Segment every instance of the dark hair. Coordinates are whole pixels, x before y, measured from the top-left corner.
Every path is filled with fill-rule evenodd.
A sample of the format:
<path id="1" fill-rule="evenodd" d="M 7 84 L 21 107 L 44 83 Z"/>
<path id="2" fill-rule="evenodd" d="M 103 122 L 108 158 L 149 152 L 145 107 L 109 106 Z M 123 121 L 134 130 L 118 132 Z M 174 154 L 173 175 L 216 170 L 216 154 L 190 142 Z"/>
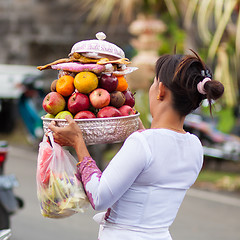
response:
<path id="1" fill-rule="evenodd" d="M 212 107 L 212 100 L 215 100 L 221 97 L 224 91 L 224 86 L 219 82 L 212 79 L 212 72 L 208 67 L 193 50 L 194 55 L 180 55 L 176 54 L 172 55 L 164 55 L 159 58 L 156 63 L 156 78 L 161 82 L 172 92 L 173 102 L 173 106 L 176 111 L 178 111 L 181 116 L 186 116 L 200 106 L 200 105 L 204 99 L 208 99 L 210 107 L 210 114 Z M 211 78 L 211 81 L 206 82 L 204 85 L 205 94 L 200 93 L 197 88 L 197 84 L 202 81 L 206 77 Z"/>

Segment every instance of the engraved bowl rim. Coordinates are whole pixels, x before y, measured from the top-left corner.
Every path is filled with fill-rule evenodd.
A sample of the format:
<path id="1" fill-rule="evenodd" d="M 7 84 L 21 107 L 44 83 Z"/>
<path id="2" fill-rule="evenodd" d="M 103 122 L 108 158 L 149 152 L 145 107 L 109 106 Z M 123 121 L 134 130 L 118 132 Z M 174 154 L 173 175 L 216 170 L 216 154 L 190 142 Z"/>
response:
<path id="1" fill-rule="evenodd" d="M 123 142 L 130 134 L 137 130 L 138 122 L 138 118 L 141 114 L 137 112 L 137 113 L 133 115 L 117 117 L 105 118 L 80 119 L 74 119 L 78 126 L 82 129 L 83 133 L 84 134 L 87 132 L 91 135 L 84 135 L 84 137 L 84 138 L 86 145 L 90 145 L 106 143 L 114 143 Z M 47 131 L 48 125 L 49 125 L 51 121 L 56 121 L 59 125 L 60 126 L 66 126 L 68 125 L 67 120 L 63 119 L 46 118 L 45 119 L 43 115 L 41 118 L 43 121 L 43 125 L 44 131 Z M 124 130 L 123 131 L 120 135 L 112 137 L 112 135 L 108 140 L 108 134 L 113 135 L 109 132 L 109 126 L 110 128 L 112 127 L 117 129 Z M 106 130 L 107 135 L 102 135 L 97 137 L 93 139 L 90 136 L 94 133 L 96 129 L 99 129 Z M 127 130 L 128 134 L 124 133 L 125 131 L 126 130 Z M 133 130 L 134 127 L 134 131 Z"/>
<path id="2" fill-rule="evenodd" d="M 132 115 L 126 116 L 115 117 L 103 118 L 97 118 L 81 119 L 74 119 L 74 121 L 78 122 L 76 123 L 93 122 L 103 122 L 109 120 L 117 120 L 115 121 L 120 120 L 131 119 L 136 118 L 140 116 L 140 114 L 138 111 L 137 113 Z M 44 121 L 52 121 L 63 122 L 67 122 L 67 120 L 65 119 L 46 118 L 43 116 L 40 118 Z"/>

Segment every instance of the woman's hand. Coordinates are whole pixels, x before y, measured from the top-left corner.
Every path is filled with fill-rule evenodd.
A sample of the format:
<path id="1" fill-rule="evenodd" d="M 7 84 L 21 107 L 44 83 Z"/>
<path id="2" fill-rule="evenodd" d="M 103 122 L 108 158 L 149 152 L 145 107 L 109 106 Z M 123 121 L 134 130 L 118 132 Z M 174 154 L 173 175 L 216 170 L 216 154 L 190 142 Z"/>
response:
<path id="1" fill-rule="evenodd" d="M 53 133 L 54 141 L 60 145 L 63 146 L 71 146 L 75 148 L 76 148 L 77 144 L 82 143 L 84 143 L 81 130 L 77 124 L 70 116 L 66 116 L 65 120 L 66 119 L 68 123 L 68 125 L 64 127 L 60 127 L 56 126 L 56 122 L 52 121 L 49 126 L 49 128 Z"/>
<path id="2" fill-rule="evenodd" d="M 53 133 L 54 141 L 60 145 L 63 146 L 72 146 L 75 150 L 77 154 L 79 162 L 81 162 L 82 161 L 84 157 L 90 157 L 90 155 L 87 148 L 82 135 L 82 131 L 81 130 L 77 124 L 70 116 L 66 116 L 65 118 L 69 124 L 67 125 L 69 126 L 61 127 L 57 127 L 55 122 L 53 121 L 50 123 L 49 128 Z"/>

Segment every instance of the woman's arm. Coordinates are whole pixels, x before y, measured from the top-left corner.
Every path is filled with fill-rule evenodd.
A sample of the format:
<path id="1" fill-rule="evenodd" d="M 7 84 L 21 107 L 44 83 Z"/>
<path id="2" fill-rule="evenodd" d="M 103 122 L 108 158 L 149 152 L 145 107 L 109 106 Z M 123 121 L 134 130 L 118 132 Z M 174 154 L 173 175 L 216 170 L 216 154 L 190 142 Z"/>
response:
<path id="1" fill-rule="evenodd" d="M 80 176 L 84 186 L 85 190 L 94 209 L 99 210 L 104 210 L 112 206 L 131 186 L 138 176 L 143 170 L 148 165 L 151 154 L 149 149 L 140 133 L 135 133 L 128 138 L 120 150 L 111 161 L 103 173 L 97 168 L 95 161 L 88 157 L 84 158 L 84 159 L 78 166 L 78 176 Z"/>
<path id="2" fill-rule="evenodd" d="M 77 125 L 75 126 L 74 120 L 67 118 L 69 126 L 62 128 L 57 127 L 52 124 L 49 127 L 54 133 L 55 140 L 62 145 L 68 145 L 74 147 L 78 156 L 79 160 L 77 176 L 82 182 L 93 208 L 97 210 L 104 210 L 113 205 L 127 190 L 133 183 L 137 177 L 146 166 L 149 160 L 150 152 L 145 139 L 140 133 L 134 133 L 127 139 L 120 150 L 112 160 L 103 173 L 100 170 L 93 159 L 91 158 L 86 146 L 82 137 L 81 131 Z"/>

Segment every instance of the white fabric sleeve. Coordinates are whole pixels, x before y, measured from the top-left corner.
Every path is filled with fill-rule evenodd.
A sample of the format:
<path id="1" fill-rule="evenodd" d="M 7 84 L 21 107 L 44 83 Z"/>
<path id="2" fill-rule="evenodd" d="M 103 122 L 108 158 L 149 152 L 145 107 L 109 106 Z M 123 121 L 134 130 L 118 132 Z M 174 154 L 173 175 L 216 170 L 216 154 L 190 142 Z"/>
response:
<path id="1" fill-rule="evenodd" d="M 122 147 L 119 151 L 111 161 L 102 174 L 95 170 L 90 177 L 88 175 L 88 180 L 82 183 L 84 186 L 90 201 L 94 209 L 99 210 L 104 210 L 112 206 L 125 192 L 133 183 L 140 173 L 148 166 L 150 159 L 151 155 L 149 147 L 147 142 L 140 132 L 135 132 L 127 139 Z M 83 179 L 84 172 L 87 172 L 87 166 L 85 166 L 84 171 L 80 171 Z"/>

